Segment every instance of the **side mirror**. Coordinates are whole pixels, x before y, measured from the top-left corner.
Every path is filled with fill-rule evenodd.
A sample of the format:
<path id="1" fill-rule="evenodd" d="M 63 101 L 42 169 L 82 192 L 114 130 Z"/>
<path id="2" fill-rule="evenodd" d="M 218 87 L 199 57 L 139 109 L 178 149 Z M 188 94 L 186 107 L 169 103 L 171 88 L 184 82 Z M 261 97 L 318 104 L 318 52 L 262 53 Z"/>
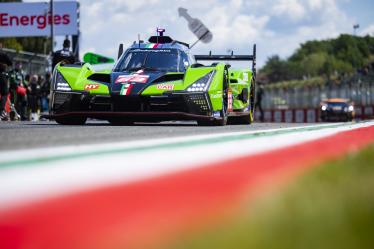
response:
<path id="1" fill-rule="evenodd" d="M 118 60 L 120 57 L 123 53 L 123 44 L 121 44 L 119 45 L 118 56 Z"/>

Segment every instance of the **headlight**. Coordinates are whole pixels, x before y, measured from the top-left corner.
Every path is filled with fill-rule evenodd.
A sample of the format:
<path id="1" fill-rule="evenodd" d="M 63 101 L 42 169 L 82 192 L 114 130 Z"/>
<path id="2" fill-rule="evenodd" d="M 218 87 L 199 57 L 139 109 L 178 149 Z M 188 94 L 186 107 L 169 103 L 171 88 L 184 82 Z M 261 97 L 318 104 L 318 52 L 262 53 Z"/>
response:
<path id="1" fill-rule="evenodd" d="M 187 89 L 188 92 L 198 92 L 207 91 L 212 80 L 215 74 L 215 70 L 214 70 L 209 73 L 195 81 L 192 85 L 190 85 Z"/>
<path id="2" fill-rule="evenodd" d="M 322 105 L 321 108 L 322 111 L 326 111 L 327 109 L 327 105 Z"/>
<path id="3" fill-rule="evenodd" d="M 64 91 L 70 91 L 72 90 L 68 83 L 67 82 L 64 78 L 61 73 L 57 72 L 56 74 L 55 83 L 55 90 Z"/>
<path id="4" fill-rule="evenodd" d="M 354 112 L 354 107 L 355 106 L 351 105 L 348 107 L 348 111 L 352 112 L 353 110 Z"/>

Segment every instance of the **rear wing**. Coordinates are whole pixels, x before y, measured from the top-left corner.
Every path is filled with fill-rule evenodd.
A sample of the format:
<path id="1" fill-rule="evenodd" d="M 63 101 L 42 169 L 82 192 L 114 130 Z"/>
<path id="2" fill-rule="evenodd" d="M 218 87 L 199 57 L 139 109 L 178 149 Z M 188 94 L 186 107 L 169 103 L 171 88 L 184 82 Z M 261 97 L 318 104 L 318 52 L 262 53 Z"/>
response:
<path id="1" fill-rule="evenodd" d="M 207 55 L 195 55 L 195 60 L 198 61 L 252 61 L 252 69 L 254 80 L 256 77 L 256 44 L 254 44 L 253 47 L 253 51 L 252 55 L 234 55 L 232 51 L 231 55 L 212 55 L 211 52 Z"/>

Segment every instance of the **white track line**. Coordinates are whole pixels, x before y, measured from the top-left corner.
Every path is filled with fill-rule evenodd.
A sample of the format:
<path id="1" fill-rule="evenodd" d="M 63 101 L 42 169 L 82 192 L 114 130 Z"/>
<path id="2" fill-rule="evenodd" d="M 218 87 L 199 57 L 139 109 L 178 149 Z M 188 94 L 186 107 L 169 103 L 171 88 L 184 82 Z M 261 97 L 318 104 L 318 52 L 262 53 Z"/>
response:
<path id="1" fill-rule="evenodd" d="M 332 135 L 340 132 L 374 125 L 374 122 L 361 123 L 341 126 L 334 128 L 322 128 L 318 130 L 294 132 L 269 136 L 263 136 L 242 140 L 236 140 L 228 142 L 203 144 L 199 143 L 185 147 L 154 148 L 146 151 L 138 150 L 122 154 L 118 153 L 87 157 L 69 159 L 32 165 L 0 168 L 0 209 L 59 195 L 95 188 L 136 181 L 174 172 L 195 168 L 207 163 L 229 159 L 245 155 L 249 155 L 297 144 Z M 30 154 L 34 159 L 39 153 L 60 154 L 75 152 L 83 152 L 90 150 L 106 149 L 107 145 L 111 149 L 121 146 L 158 145 L 165 143 L 191 141 L 198 138 L 202 139 L 227 137 L 231 134 L 220 134 L 175 138 L 163 140 L 155 140 L 126 143 L 117 143 L 102 145 L 91 145 L 67 147 L 61 147 L 39 150 L 23 151 L 26 155 Z M 230 135 L 248 134 L 248 132 L 237 132 Z M 293 128 L 281 130 L 289 130 Z"/>
<path id="2" fill-rule="evenodd" d="M 94 151 L 100 151 L 111 150 L 114 148 L 122 149 L 146 146 L 158 146 L 166 144 L 182 142 L 203 140 L 204 139 L 229 137 L 235 135 L 243 135 L 263 133 L 270 133 L 278 131 L 287 131 L 312 127 L 327 127 L 333 124 L 315 124 L 313 125 L 302 125 L 293 127 L 273 129 L 257 130 L 250 130 L 250 125 L 248 131 L 218 133 L 203 135 L 181 136 L 169 138 L 147 139 L 149 140 L 130 141 L 107 143 L 92 144 L 72 145 L 67 145 L 54 147 L 44 148 L 24 149 L 20 150 L 0 151 L 0 164 L 4 162 L 21 159 L 31 159 L 75 153 L 82 153 Z M 345 124 L 343 123 L 336 123 L 334 125 Z"/>

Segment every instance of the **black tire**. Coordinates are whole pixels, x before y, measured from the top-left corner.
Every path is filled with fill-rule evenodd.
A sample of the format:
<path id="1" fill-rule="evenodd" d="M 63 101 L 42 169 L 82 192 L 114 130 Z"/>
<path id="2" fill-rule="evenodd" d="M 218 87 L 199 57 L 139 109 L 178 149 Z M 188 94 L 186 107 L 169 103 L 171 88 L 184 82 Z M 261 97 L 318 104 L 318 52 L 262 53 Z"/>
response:
<path id="1" fill-rule="evenodd" d="M 117 118 L 113 118 L 108 120 L 111 125 L 116 126 L 130 126 L 134 124 L 134 121 L 133 120 L 121 119 Z"/>
<path id="2" fill-rule="evenodd" d="M 225 119 L 215 120 L 198 120 L 197 122 L 199 126 L 225 126 L 227 123 L 227 117 L 225 122 Z"/>
<path id="3" fill-rule="evenodd" d="M 250 119 L 249 124 L 251 124 L 253 122 L 255 113 L 255 107 L 256 99 L 255 101 L 256 91 L 256 81 L 252 78 L 251 82 L 250 91 Z"/>
<path id="4" fill-rule="evenodd" d="M 228 123 L 231 125 L 248 125 L 252 123 L 251 117 L 249 113 L 248 115 L 236 117 L 230 117 Z"/>
<path id="5" fill-rule="evenodd" d="M 65 125 L 84 125 L 87 119 L 87 117 L 84 117 L 77 116 L 73 117 L 59 117 L 55 118 L 55 120 L 58 124 Z"/>
<path id="6" fill-rule="evenodd" d="M 220 111 L 221 119 L 217 120 L 198 120 L 197 122 L 199 126 L 224 126 L 227 124 L 228 120 L 228 72 L 228 67 L 225 67 L 223 75 L 223 83 L 222 87 L 223 91 L 222 104 L 222 110 Z"/>

